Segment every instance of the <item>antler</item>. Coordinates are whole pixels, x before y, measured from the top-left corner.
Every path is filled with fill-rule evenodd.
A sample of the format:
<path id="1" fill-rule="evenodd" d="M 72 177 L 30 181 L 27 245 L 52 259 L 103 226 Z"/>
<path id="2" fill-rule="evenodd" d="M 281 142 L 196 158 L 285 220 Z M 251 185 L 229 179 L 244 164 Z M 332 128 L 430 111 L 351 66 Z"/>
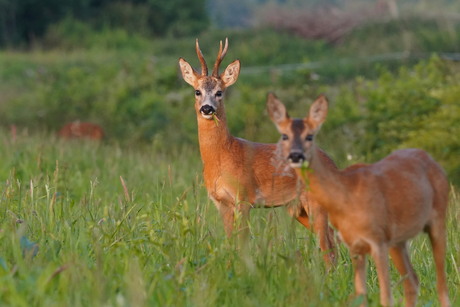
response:
<path id="1" fill-rule="evenodd" d="M 208 70 L 206 62 L 201 51 L 199 46 L 198 39 L 196 39 L 196 52 L 201 64 L 201 75 L 203 76 L 207 76 L 208 74 Z"/>
<path id="2" fill-rule="evenodd" d="M 212 74 L 214 77 L 218 77 L 219 73 L 219 67 L 222 61 L 226 54 L 228 47 L 228 38 L 226 38 L 225 41 L 225 45 L 223 51 L 222 48 L 222 41 L 220 41 L 220 45 L 219 52 L 217 56 L 216 62 L 215 62 Z"/>

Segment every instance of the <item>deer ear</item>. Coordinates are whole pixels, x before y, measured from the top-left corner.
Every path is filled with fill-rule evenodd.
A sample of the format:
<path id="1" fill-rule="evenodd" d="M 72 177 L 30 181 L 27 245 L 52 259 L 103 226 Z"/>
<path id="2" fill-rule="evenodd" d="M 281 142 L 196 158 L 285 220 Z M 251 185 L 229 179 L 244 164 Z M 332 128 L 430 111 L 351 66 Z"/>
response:
<path id="1" fill-rule="evenodd" d="M 184 80 L 189 84 L 194 87 L 195 87 L 196 80 L 198 79 L 199 75 L 192 67 L 189 63 L 182 58 L 179 59 L 179 64 L 182 75 Z"/>
<path id="2" fill-rule="evenodd" d="M 271 119 L 277 126 L 288 119 L 289 119 L 289 116 L 283 103 L 278 99 L 274 93 L 269 93 L 267 97 L 267 108 L 269 115 Z"/>
<path id="3" fill-rule="evenodd" d="M 220 77 L 224 83 L 225 87 L 229 87 L 237 81 L 240 71 L 240 61 L 238 60 L 233 61 L 235 62 L 230 63 Z"/>
<path id="4" fill-rule="evenodd" d="M 309 112 L 308 116 L 303 121 L 308 122 L 313 129 L 319 129 L 321 125 L 325 120 L 328 112 L 328 101 L 325 95 L 320 95 L 314 102 L 311 106 Z"/>

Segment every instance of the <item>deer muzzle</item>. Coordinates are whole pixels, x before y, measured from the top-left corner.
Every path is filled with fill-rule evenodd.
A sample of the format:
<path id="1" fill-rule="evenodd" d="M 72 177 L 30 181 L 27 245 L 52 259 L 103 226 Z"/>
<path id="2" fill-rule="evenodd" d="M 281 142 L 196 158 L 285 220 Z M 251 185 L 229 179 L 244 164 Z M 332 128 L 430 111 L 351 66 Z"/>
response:
<path id="1" fill-rule="evenodd" d="M 288 159 L 290 163 L 293 168 L 301 167 L 303 162 L 305 161 L 305 157 L 303 153 L 301 152 L 291 152 L 288 157 Z"/>
<path id="2" fill-rule="evenodd" d="M 208 119 L 212 118 L 212 116 L 215 112 L 215 110 L 213 106 L 209 105 L 205 104 L 207 105 L 203 105 L 200 109 L 200 112 L 203 116 L 204 117 Z"/>

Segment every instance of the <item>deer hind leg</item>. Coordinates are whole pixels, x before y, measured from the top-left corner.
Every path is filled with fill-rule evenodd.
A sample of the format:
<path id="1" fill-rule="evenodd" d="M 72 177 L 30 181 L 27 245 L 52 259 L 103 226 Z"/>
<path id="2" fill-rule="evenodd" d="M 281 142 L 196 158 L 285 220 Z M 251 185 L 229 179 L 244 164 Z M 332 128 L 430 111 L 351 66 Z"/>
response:
<path id="1" fill-rule="evenodd" d="M 419 282 L 416 274 L 411 264 L 409 256 L 406 242 L 403 242 L 394 247 L 390 248 L 389 252 L 397 270 L 404 279 L 403 283 L 404 287 L 405 302 L 405 306 L 415 306 L 417 298 L 419 286 Z"/>
<path id="2" fill-rule="evenodd" d="M 451 306 L 448 294 L 447 280 L 446 276 L 445 267 L 446 239 L 445 218 L 443 214 L 442 218 L 439 217 L 432 222 L 426 229 L 429 236 L 432 247 L 436 270 L 438 296 L 442 307 L 446 307 Z"/>
<path id="3" fill-rule="evenodd" d="M 389 272 L 389 268 L 388 253 L 389 252 L 388 247 L 384 244 L 380 244 L 382 245 L 378 245 L 372 246 L 371 250 L 373 259 L 374 259 L 377 271 L 378 278 L 380 291 L 380 304 L 383 306 L 393 306 L 393 300 L 391 292 Z"/>
<path id="4" fill-rule="evenodd" d="M 328 222 L 328 216 L 326 211 L 315 201 L 306 197 L 304 194 L 301 198 L 302 205 L 304 210 L 301 211 L 300 220 L 297 218 L 302 224 L 308 228 L 311 228 L 311 224 L 313 226 L 313 230 L 319 238 L 319 242 L 320 248 L 324 254 L 323 257 L 328 266 L 333 266 L 336 262 L 336 251 L 334 239 L 334 231 L 329 227 Z M 311 214 L 307 215 L 309 211 Z"/>

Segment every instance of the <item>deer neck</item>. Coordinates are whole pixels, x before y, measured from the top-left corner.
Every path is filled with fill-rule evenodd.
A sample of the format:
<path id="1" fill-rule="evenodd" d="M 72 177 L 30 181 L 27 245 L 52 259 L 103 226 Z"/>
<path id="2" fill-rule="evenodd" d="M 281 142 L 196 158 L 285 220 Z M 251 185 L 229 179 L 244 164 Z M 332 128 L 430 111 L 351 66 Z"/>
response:
<path id="1" fill-rule="evenodd" d="M 313 150 L 313 155 L 309 167 L 306 171 L 298 170 L 302 174 L 301 178 L 302 178 L 315 199 L 331 214 L 342 212 L 345 209 L 343 205 L 347 203 L 346 199 L 348 190 L 346 180 L 341 171 L 336 168 L 324 154 L 320 152 L 319 148 L 315 147 Z"/>
<path id="2" fill-rule="evenodd" d="M 218 166 L 220 162 L 220 157 L 228 152 L 229 147 L 233 139 L 228 129 L 226 119 L 225 111 L 223 109 L 216 113 L 215 120 L 204 119 L 199 113 L 197 114 L 198 126 L 198 134 L 200 151 L 202 159 L 206 167 Z"/>

